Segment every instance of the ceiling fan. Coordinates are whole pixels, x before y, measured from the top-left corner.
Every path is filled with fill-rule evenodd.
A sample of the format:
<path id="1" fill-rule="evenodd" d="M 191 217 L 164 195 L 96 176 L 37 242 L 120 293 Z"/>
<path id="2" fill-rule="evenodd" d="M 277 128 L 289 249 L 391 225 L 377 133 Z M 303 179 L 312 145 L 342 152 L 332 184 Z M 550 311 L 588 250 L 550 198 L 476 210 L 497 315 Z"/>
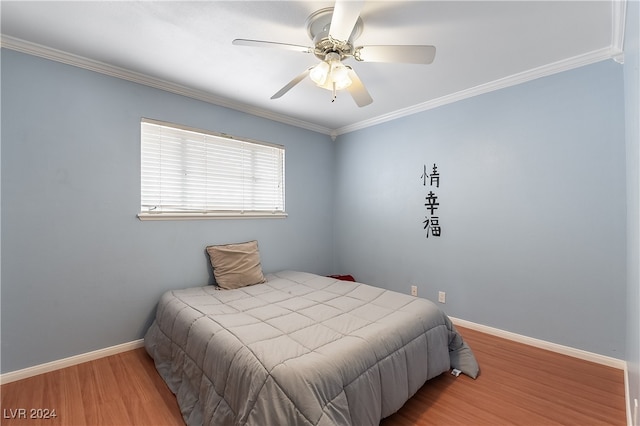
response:
<path id="1" fill-rule="evenodd" d="M 358 106 L 363 107 L 374 101 L 352 67 L 341 62 L 352 57 L 358 62 L 394 62 L 418 64 L 429 64 L 434 61 L 436 47 L 428 45 L 383 45 L 355 46 L 354 42 L 362 34 L 363 24 L 360 14 L 363 1 L 345 0 L 337 0 L 335 6 L 318 10 L 309 16 L 305 23 L 307 32 L 313 43 L 314 47 L 267 41 L 243 39 L 232 40 L 234 45 L 276 48 L 306 53 L 312 53 L 321 61 L 297 76 L 270 98 L 276 99 L 281 97 L 308 76 L 319 87 L 332 91 L 332 103 L 336 98 L 336 91 L 345 89 L 349 92 Z"/>

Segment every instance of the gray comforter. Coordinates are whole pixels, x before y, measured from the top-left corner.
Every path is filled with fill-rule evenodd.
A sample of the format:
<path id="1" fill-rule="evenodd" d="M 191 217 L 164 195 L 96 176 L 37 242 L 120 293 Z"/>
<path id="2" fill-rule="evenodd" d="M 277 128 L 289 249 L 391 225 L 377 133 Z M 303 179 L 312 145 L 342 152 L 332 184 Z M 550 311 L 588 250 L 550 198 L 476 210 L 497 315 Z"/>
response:
<path id="1" fill-rule="evenodd" d="M 397 411 L 427 380 L 455 367 L 474 377 L 478 370 L 473 355 L 446 315 L 430 301 L 358 283 L 342 281 L 301 272 L 287 271 L 267 276 L 267 282 L 235 290 L 218 290 L 213 285 L 164 293 L 159 303 L 156 318 L 145 337 L 145 345 L 159 372 L 177 398 L 185 420 L 190 425 L 377 425 L 381 419 Z"/>

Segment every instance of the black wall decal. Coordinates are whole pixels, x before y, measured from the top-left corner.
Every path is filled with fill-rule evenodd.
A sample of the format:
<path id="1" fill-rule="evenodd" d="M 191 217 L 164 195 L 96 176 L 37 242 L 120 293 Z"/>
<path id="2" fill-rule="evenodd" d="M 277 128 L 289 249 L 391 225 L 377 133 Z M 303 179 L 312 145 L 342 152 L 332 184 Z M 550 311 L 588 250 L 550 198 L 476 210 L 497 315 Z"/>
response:
<path id="1" fill-rule="evenodd" d="M 431 174 L 428 173 L 426 165 L 423 165 L 423 172 L 421 178 L 425 187 L 428 185 L 430 189 L 425 199 L 425 206 L 427 213 L 423 222 L 423 229 L 426 233 L 426 239 L 430 236 L 437 237 L 441 237 L 441 228 L 437 211 L 440 205 L 437 194 L 433 192 L 432 187 L 439 188 L 440 184 L 440 175 L 437 168 L 437 166 L 434 162 Z"/>

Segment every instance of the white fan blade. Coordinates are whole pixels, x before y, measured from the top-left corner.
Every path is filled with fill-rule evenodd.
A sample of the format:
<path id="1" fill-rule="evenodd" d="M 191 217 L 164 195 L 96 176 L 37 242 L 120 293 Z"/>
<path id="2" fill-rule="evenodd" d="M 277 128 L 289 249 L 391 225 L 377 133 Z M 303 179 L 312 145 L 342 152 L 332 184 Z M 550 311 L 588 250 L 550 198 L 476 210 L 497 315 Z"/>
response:
<path id="1" fill-rule="evenodd" d="M 289 50 L 296 51 L 304 53 L 313 53 L 313 48 L 311 47 L 291 44 L 275 42 L 257 40 L 243 39 L 233 39 L 232 44 L 236 45 L 258 47 L 263 47 L 284 49 Z"/>
<path id="2" fill-rule="evenodd" d="M 358 19 L 363 4 L 363 0 L 336 0 L 329 31 L 329 36 L 340 41 L 348 41 Z"/>
<path id="3" fill-rule="evenodd" d="M 281 89 L 271 97 L 271 99 L 275 99 L 279 98 L 289 91 L 291 89 L 305 78 L 306 78 L 310 71 L 313 67 L 310 67 L 302 73 L 297 76 Z"/>
<path id="4" fill-rule="evenodd" d="M 424 45 L 384 45 L 380 46 L 364 46 L 356 48 L 356 59 L 361 61 L 370 62 L 390 62 L 420 64 L 428 64 L 432 63 L 435 57 L 436 49 L 434 46 Z"/>
<path id="5" fill-rule="evenodd" d="M 354 100 L 359 107 L 363 107 L 372 103 L 373 100 L 363 84 L 355 72 L 351 67 L 347 67 L 348 69 L 348 75 L 352 82 L 347 88 Z"/>

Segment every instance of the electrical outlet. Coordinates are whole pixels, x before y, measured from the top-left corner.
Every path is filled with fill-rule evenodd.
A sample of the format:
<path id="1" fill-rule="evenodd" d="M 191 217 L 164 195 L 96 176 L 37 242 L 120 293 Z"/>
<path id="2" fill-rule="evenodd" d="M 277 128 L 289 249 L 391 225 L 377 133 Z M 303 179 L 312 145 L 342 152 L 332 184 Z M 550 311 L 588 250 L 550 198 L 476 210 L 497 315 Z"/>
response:
<path id="1" fill-rule="evenodd" d="M 417 286 L 413 285 L 411 287 L 411 295 L 413 296 L 417 296 L 418 294 Z"/>
<path id="2" fill-rule="evenodd" d="M 446 293 L 443 291 L 439 291 L 438 296 L 438 302 L 441 303 L 446 303 Z"/>

